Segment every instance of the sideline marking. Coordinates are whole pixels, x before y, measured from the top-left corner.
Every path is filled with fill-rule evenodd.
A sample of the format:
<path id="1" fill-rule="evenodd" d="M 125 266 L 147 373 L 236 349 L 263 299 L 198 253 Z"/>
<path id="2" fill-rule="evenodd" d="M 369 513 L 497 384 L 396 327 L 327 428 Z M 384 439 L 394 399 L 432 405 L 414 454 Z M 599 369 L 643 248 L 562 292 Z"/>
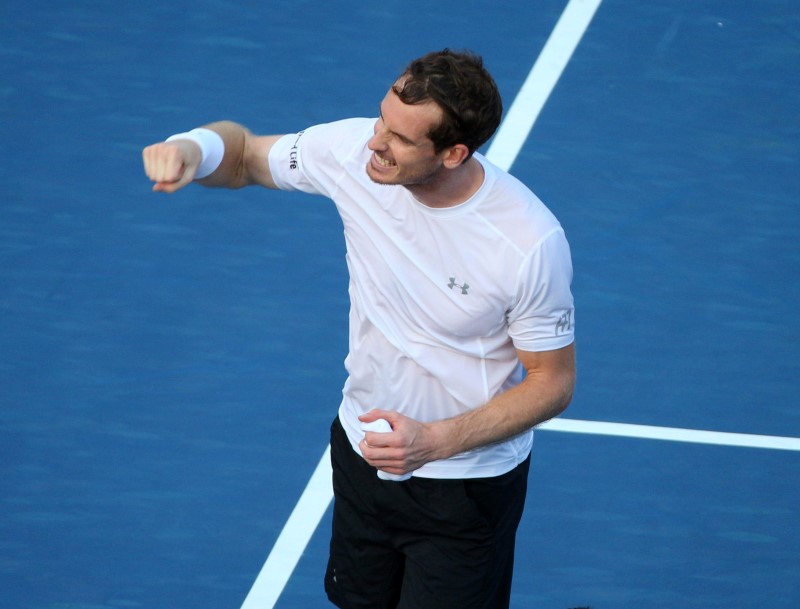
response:
<path id="1" fill-rule="evenodd" d="M 492 162 L 506 170 L 512 165 L 540 112 L 602 0 L 570 0 L 494 137 L 486 156 Z M 331 473 L 328 447 L 243 603 L 241 609 L 273 609 L 311 537 L 333 498 L 330 481 Z"/>
<path id="2" fill-rule="evenodd" d="M 330 447 L 327 447 L 306 487 L 243 603 L 242 609 L 272 609 L 277 601 L 316 528 L 324 515 L 333 497 L 331 484 Z"/>
<path id="3" fill-rule="evenodd" d="M 540 425 L 535 429 L 562 432 L 601 435 L 692 443 L 780 450 L 800 451 L 800 438 L 780 436 L 761 435 L 710 431 L 643 425 L 567 419 L 554 419 Z"/>
<path id="4" fill-rule="evenodd" d="M 602 0 L 570 0 L 560 17 L 493 139 L 486 155 L 489 160 L 503 169 L 508 171 L 513 164 L 522 146 L 527 139 L 534 124 L 587 28 Z"/>

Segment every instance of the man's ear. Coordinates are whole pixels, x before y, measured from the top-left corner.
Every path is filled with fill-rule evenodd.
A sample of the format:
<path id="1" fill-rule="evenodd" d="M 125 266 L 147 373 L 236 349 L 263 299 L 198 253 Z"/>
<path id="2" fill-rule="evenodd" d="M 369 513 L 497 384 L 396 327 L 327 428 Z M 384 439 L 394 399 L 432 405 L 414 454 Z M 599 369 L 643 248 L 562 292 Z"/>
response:
<path id="1" fill-rule="evenodd" d="M 446 167 L 451 169 L 459 166 L 465 162 L 470 157 L 470 153 L 468 147 L 462 144 L 457 144 L 452 146 L 445 151 L 445 155 L 443 159 L 443 162 Z"/>

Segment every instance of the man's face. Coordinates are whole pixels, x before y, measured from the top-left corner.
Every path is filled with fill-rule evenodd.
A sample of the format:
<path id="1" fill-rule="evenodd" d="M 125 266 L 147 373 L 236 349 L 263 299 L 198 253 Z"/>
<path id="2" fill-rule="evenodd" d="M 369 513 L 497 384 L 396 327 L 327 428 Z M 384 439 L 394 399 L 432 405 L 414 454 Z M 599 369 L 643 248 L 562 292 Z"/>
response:
<path id="1" fill-rule="evenodd" d="M 375 133 L 368 143 L 368 147 L 373 153 L 367 165 L 367 173 L 374 182 L 382 184 L 395 184 L 409 186 L 432 183 L 443 169 L 442 164 L 443 153 L 435 154 L 433 142 L 427 137 L 431 127 L 439 123 L 442 113 L 441 109 L 433 102 L 411 105 L 404 104 L 394 92 L 390 89 L 380 106 L 380 117 L 376 122 L 374 129 Z"/>

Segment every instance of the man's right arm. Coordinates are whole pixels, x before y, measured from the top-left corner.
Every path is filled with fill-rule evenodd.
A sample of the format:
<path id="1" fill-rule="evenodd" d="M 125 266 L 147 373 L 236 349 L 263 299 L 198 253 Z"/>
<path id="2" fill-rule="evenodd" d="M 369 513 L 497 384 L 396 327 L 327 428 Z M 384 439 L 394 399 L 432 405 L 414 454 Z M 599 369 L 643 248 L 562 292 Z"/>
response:
<path id="1" fill-rule="evenodd" d="M 221 162 L 211 174 L 196 181 L 200 184 L 209 187 L 238 188 L 251 185 L 258 185 L 270 188 L 277 188 L 270 171 L 268 159 L 269 151 L 281 135 L 257 136 L 241 125 L 227 120 L 203 126 L 220 136 L 225 147 Z M 143 160 L 146 175 L 154 182 L 153 191 L 172 193 L 192 182 L 203 159 L 203 151 L 198 143 L 190 139 L 177 138 L 146 147 L 143 151 Z"/>

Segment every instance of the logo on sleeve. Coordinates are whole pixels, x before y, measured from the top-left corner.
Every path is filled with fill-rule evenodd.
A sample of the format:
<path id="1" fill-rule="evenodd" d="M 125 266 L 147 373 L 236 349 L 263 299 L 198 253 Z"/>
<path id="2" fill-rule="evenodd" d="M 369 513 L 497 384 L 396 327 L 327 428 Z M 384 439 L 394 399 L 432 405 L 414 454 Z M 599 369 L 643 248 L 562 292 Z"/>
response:
<path id="1" fill-rule="evenodd" d="M 572 311 L 570 310 L 561 315 L 556 323 L 555 328 L 555 335 L 560 336 L 569 332 L 572 328 Z"/>
<path id="2" fill-rule="evenodd" d="M 290 149 L 289 156 L 289 168 L 292 170 L 297 169 L 298 165 L 298 143 L 300 139 L 303 135 L 305 131 L 302 131 L 297 134 L 297 137 L 294 143 Z"/>

